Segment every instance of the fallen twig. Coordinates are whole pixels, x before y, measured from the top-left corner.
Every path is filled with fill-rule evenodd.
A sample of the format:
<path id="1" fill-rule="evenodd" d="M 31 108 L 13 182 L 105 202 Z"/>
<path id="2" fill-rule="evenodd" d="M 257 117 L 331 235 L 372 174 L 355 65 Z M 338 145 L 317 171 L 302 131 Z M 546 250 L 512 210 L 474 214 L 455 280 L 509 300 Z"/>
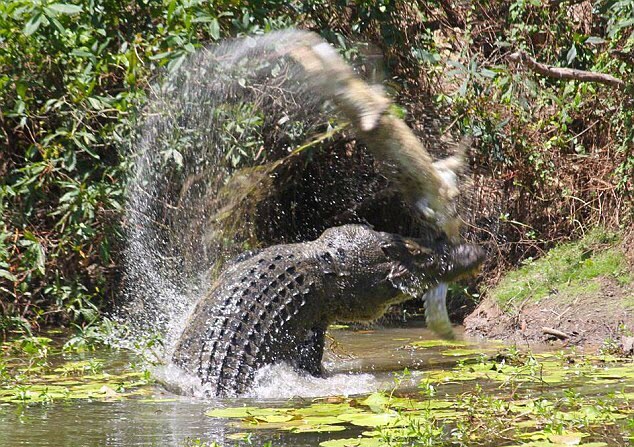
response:
<path id="1" fill-rule="evenodd" d="M 511 61 L 517 62 L 523 64 L 532 70 L 544 76 L 561 79 L 570 80 L 575 80 L 585 82 L 597 82 L 617 87 L 621 87 L 625 85 L 624 81 L 607 74 L 567 68 L 555 67 L 540 63 L 523 51 L 518 51 L 508 56 Z"/>
<path id="2" fill-rule="evenodd" d="M 560 339 L 565 340 L 570 338 L 570 335 L 567 334 L 561 331 L 551 328 L 546 327 L 542 327 L 543 334 L 544 333 L 550 335 L 552 335 Z"/>

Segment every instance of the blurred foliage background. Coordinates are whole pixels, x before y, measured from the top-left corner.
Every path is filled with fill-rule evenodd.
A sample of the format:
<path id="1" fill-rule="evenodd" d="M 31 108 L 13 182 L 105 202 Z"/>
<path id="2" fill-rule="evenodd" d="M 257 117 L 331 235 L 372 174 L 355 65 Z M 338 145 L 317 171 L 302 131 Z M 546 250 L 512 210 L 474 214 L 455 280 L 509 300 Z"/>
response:
<path id="1" fill-rule="evenodd" d="M 226 37 L 260 33 L 290 27 L 314 30 L 331 42 L 351 61 L 359 57 L 360 42 L 382 61 L 382 83 L 404 109 L 408 123 L 425 139 L 429 109 L 444 117 L 440 134 L 458 131 L 475 136 L 469 158 L 473 180 L 465 212 L 469 237 L 493 247 L 485 281 L 494 282 L 502 272 L 528 257 L 537 257 L 556 242 L 580 237 L 590 228 L 599 225 L 626 232 L 632 221 L 632 177 L 634 173 L 634 0 L 613 1 L 543 0 L 488 1 L 316 0 L 295 1 L 115 0 L 3 0 L 0 11 L 0 333 L 16 327 L 35 328 L 47 324 L 89 326 L 113 300 L 119 278 L 126 173 L 130 162 L 127 149 L 137 116 L 157 75 L 177 69 L 195 49 Z M 621 87 L 540 76 L 508 56 L 520 50 L 544 64 L 611 74 L 624 82 Z"/>

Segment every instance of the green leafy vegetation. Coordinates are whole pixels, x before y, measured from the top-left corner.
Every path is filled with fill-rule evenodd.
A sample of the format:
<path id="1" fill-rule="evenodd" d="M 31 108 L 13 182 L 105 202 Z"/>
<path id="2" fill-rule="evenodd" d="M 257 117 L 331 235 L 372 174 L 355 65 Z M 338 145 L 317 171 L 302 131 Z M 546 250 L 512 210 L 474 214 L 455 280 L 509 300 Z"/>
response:
<path id="1" fill-rule="evenodd" d="M 101 358 L 95 354 L 85 357 L 75 350 L 76 345 L 62 345 L 56 340 L 46 337 L 25 336 L 0 345 L 0 405 L 8 403 L 19 404 L 44 403 L 79 399 L 102 400 L 119 400 L 134 396 L 144 396 L 152 393 L 152 389 L 147 386 L 153 383 L 147 371 L 140 371 L 128 365 L 114 364 L 108 358 Z"/>
<path id="2" fill-rule="evenodd" d="M 610 355 L 584 355 L 571 350 L 546 353 L 535 353 L 512 347 L 506 347 L 475 356 L 468 352 L 440 368 L 407 372 L 395 375 L 393 388 L 367 395 L 350 397 L 335 396 L 279 402 L 247 400 L 214 400 L 192 408 L 223 425 L 222 435 L 198 435 L 183 439 L 179 444 L 185 447 L 231 445 L 279 445 L 292 445 L 318 439 L 321 446 L 466 446 L 493 445 L 553 446 L 581 445 L 585 446 L 624 445 L 631 437 L 634 394 L 634 365 L 631 360 Z M 154 419 L 164 414 L 172 420 L 174 413 L 160 409 L 172 409 L 176 399 L 160 390 L 146 372 L 133 365 L 138 359 L 125 351 L 70 351 L 56 338 L 26 336 L 2 344 L 0 352 L 0 406 L 5 409 L 15 408 L 28 416 L 30 409 L 51 406 L 59 402 L 93 401 L 118 403 L 143 414 L 141 407 L 148 406 Z M 427 349 L 439 357 L 445 351 L 455 350 L 455 346 L 429 341 Z M 185 412 L 185 425 L 189 426 L 191 414 Z M 418 383 L 414 388 L 404 383 Z M 69 423 L 76 424 L 74 415 Z"/>
<path id="3" fill-rule="evenodd" d="M 223 38 L 294 26 L 318 31 L 371 78 L 378 81 L 383 70 L 386 85 L 406 119 L 433 146 L 442 133 L 457 131 L 474 135 L 474 150 L 471 155 L 477 215 L 468 216 L 477 240 L 493 244 L 499 256 L 489 271 L 506 269 L 529 257 L 537 257 L 555 241 L 577 237 L 598 223 L 617 230 L 631 222 L 634 131 L 632 97 L 634 35 L 631 30 L 633 1 L 551 2 L 512 0 L 497 2 L 478 1 L 458 4 L 439 0 L 420 2 L 359 0 L 352 3 L 323 0 L 288 2 L 269 0 L 254 3 L 195 0 L 136 1 L 52 0 L 7 0 L 0 3 L 0 330 L 29 332 L 49 323 L 90 327 L 103 309 L 112 304 L 120 280 L 124 186 L 131 159 L 127 149 L 135 128 L 135 117 L 147 98 L 150 86 L 162 73 L 176 71 L 195 50 Z M 610 74 L 624 81 L 623 87 L 545 77 L 509 60 L 508 55 L 520 50 L 546 65 Z M 247 103 L 238 111 L 217 110 L 218 115 L 226 114 L 225 132 L 238 136 L 246 127 L 259 128 L 262 118 Z M 235 167 L 260 155 L 260 139 L 227 149 L 227 160 Z M 347 134 L 328 143 L 330 149 L 354 144 L 354 137 Z M 364 58 L 379 53 L 384 67 L 363 66 Z M 428 136 L 428 117 L 442 117 L 441 127 Z M 171 147 L 172 158 L 177 161 L 177 147 Z"/>
<path id="4" fill-rule="evenodd" d="M 624 285 L 631 284 L 634 280 L 620 245 L 620 239 L 615 235 L 600 229 L 596 229 L 578 241 L 560 245 L 552 249 L 543 257 L 537 260 L 525 260 L 522 267 L 506 275 L 500 283 L 489 292 L 489 296 L 506 308 L 512 305 L 517 306 L 528 301 L 536 301 L 555 293 L 563 300 L 576 296 L 581 292 L 586 292 L 598 289 L 598 285 L 594 280 L 601 277 L 613 278 L 619 283 Z"/>
<path id="5" fill-rule="evenodd" d="M 584 356 L 571 352 L 556 354 L 534 354 L 511 348 L 477 358 L 466 358 L 449 370 L 431 370 L 422 373 L 418 393 L 378 392 L 365 397 L 317 399 L 307 406 L 266 408 L 253 406 L 215 408 L 206 414 L 211 417 L 237 420 L 235 440 L 255 431 L 284 431 L 294 433 L 331 433 L 330 439 L 319 443 L 325 447 L 353 446 L 448 445 L 490 445 L 494 443 L 534 446 L 562 446 L 567 445 L 602 446 L 627 436 L 625 424 L 632 412 L 631 402 L 634 372 L 631 361 L 609 356 Z M 350 436 L 358 427 L 363 429 L 360 436 Z M 603 391 L 597 392 L 597 386 L 602 386 Z M 397 387 L 402 377 L 396 380 Z"/>
<path id="6" fill-rule="evenodd" d="M 143 105 L 154 77 L 162 71 L 175 71 L 196 48 L 230 34 L 256 33 L 289 24 L 283 13 L 283 2 L 260 2 L 256 9 L 234 2 L 180 1 L 142 1 L 133 3 L 116 0 L 101 2 L 86 0 L 68 2 L 9 0 L 0 4 L 0 177 L 0 331 L 16 328 L 27 330 L 34 324 L 74 322 L 80 325 L 91 324 L 104 306 L 111 302 L 116 284 L 120 259 L 116 256 L 122 240 L 121 223 L 125 179 L 128 163 L 127 148 L 135 123 L 135 111 Z"/>

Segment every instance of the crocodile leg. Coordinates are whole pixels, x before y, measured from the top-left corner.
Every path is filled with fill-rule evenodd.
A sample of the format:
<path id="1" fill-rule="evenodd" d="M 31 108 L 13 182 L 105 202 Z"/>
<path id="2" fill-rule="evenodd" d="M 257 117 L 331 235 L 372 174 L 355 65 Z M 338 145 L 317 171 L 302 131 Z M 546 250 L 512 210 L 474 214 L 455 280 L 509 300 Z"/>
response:
<path id="1" fill-rule="evenodd" d="M 307 371 L 311 375 L 319 377 L 324 375 L 324 373 L 321 362 L 325 344 L 326 325 L 314 327 L 310 330 L 309 330 L 305 338 L 299 347 L 299 356 L 297 360 L 297 367 L 298 369 Z"/>

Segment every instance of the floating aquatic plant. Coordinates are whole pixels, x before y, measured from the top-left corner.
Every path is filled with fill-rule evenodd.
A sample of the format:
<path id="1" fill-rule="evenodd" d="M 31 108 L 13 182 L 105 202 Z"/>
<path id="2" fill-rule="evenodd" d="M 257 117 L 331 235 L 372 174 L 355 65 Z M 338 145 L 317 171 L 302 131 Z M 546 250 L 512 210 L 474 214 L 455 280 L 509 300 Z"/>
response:
<path id="1" fill-rule="evenodd" d="M 305 406 L 264 408 L 256 407 L 218 408 L 208 412 L 207 416 L 234 419 L 236 428 L 242 431 L 277 430 L 297 433 L 320 432 L 342 432 L 341 438 L 322 441 L 322 447 L 353 447 L 411 445 L 483 445 L 494 439 L 523 446 L 546 447 L 577 445 L 588 447 L 608 445 L 596 438 L 596 429 L 612 426 L 618 431 L 622 420 L 628 419 L 634 411 L 630 403 L 634 388 L 634 363 L 614 357 L 523 353 L 513 349 L 477 358 L 467 357 L 449 370 L 431 370 L 424 373 L 419 392 L 398 396 L 398 391 L 390 393 L 377 392 L 365 397 L 342 399 L 334 403 L 318 399 Z M 617 387 L 623 391 L 601 396 L 585 387 L 596 383 Z M 355 432 L 355 427 L 365 428 L 361 436 L 351 437 L 346 433 Z M 461 349 L 442 342 L 435 346 L 452 350 Z M 584 393 L 574 391 L 574 387 L 581 387 Z"/>
<path id="2" fill-rule="evenodd" d="M 105 361 L 94 355 L 86 360 L 62 355 L 64 349 L 48 337 L 26 337 L 1 344 L 0 371 L 0 403 L 37 403 L 61 400 L 84 399 L 114 400 L 134 396 L 146 395 L 152 393 L 152 389 L 148 386 L 152 381 L 147 371 L 140 371 L 127 366 L 118 366 L 115 371 L 105 367 Z"/>

